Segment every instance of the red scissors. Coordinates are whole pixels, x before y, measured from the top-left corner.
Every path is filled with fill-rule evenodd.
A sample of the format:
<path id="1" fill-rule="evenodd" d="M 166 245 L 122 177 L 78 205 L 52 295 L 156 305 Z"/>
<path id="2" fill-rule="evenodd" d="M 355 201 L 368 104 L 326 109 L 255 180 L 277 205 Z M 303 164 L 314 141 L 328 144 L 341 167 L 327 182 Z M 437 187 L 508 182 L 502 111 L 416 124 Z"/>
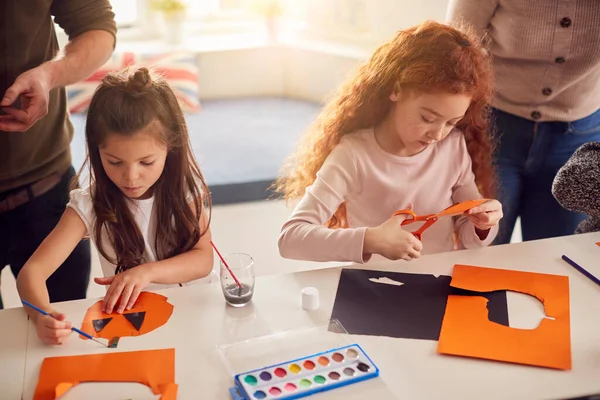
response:
<path id="1" fill-rule="evenodd" d="M 423 232 L 436 222 L 437 222 L 440 217 L 459 215 L 490 200 L 488 199 L 480 199 L 476 200 L 471 200 L 455 204 L 436 214 L 431 214 L 419 216 L 417 215 L 411 210 L 406 209 L 397 211 L 392 215 L 395 216 L 406 214 L 410 215 L 412 217 L 403 221 L 401 225 L 407 225 L 416 222 L 424 221 L 425 223 L 417 230 L 411 233 L 418 239 L 422 241 L 422 236 Z"/>

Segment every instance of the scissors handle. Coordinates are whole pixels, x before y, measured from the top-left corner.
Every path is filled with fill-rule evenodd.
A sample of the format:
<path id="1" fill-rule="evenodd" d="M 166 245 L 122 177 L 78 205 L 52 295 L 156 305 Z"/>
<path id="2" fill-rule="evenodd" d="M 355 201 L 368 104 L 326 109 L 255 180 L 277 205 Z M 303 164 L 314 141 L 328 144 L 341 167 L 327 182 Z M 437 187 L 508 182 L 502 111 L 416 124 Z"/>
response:
<path id="1" fill-rule="evenodd" d="M 404 220 L 401 224 L 402 226 L 421 221 L 425 222 L 420 228 L 412 233 L 419 241 L 421 241 L 423 232 L 427 229 L 434 223 L 439 219 L 435 214 L 420 216 L 416 215 L 412 210 L 404 209 L 406 210 L 399 210 L 394 213 L 393 216 L 404 215 L 408 215 L 411 217 Z"/>
<path id="2" fill-rule="evenodd" d="M 418 216 L 411 210 L 407 209 L 403 210 L 399 210 L 395 212 L 394 211 L 393 217 L 401 215 L 409 215 L 409 217 L 402 222 L 401 225 L 407 225 L 417 221 Z"/>

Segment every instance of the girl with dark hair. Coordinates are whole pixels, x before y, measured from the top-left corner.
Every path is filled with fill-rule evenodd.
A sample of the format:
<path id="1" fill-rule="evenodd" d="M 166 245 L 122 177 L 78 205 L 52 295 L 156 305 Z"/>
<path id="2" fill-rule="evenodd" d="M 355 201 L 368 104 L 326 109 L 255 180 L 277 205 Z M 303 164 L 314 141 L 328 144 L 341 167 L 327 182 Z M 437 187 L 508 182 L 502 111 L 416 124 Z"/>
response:
<path id="1" fill-rule="evenodd" d="M 45 283 L 83 237 L 89 236 L 98 249 L 104 277 L 95 278 L 95 283 L 109 287 L 103 302 L 103 311 L 121 313 L 131 308 L 142 290 L 182 285 L 202 279 L 208 280 L 213 268 L 213 258 L 210 229 L 210 199 L 209 192 L 192 152 L 184 117 L 174 94 L 165 80 L 142 67 L 134 71 L 128 69 L 105 77 L 92 98 L 86 121 L 87 160 L 82 169 L 89 165 L 89 185 L 84 189 L 75 189 L 62 219 L 24 266 L 16 281 L 21 298 L 51 313 L 52 317 L 31 313 L 37 327 L 38 336 L 47 343 L 59 344 L 70 334 L 70 323 L 50 305 Z"/>

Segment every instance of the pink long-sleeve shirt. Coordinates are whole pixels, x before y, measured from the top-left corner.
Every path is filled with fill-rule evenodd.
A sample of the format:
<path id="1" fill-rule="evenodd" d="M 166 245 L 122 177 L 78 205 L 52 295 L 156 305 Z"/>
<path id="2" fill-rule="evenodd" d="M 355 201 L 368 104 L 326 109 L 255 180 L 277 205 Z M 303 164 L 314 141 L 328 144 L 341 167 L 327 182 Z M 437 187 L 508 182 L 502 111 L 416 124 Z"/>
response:
<path id="1" fill-rule="evenodd" d="M 370 260 L 370 256 L 363 253 L 365 231 L 369 227 L 376 227 L 390 218 L 395 211 L 407 208 L 407 204 L 413 204 L 413 211 L 418 215 L 437 213 L 453 204 L 482 197 L 476 186 L 471 161 L 463 135 L 460 131 L 454 130 L 443 140 L 410 157 L 395 156 L 383 150 L 376 141 L 372 128 L 345 135 L 330 154 L 317 174 L 315 182 L 309 187 L 289 218 L 282 228 L 278 244 L 280 253 L 285 258 L 326 262 L 330 261 L 364 263 Z M 464 216 L 441 218 L 422 234 L 422 255 L 455 250 L 453 232 L 457 230 L 462 248 L 482 247 L 489 245 L 497 235 L 497 226 L 491 229 L 484 241 L 476 235 L 474 225 Z M 324 226 L 344 200 L 347 208 L 348 228 L 331 229 Z M 402 227 L 409 231 L 417 230 L 421 223 L 414 223 Z"/>

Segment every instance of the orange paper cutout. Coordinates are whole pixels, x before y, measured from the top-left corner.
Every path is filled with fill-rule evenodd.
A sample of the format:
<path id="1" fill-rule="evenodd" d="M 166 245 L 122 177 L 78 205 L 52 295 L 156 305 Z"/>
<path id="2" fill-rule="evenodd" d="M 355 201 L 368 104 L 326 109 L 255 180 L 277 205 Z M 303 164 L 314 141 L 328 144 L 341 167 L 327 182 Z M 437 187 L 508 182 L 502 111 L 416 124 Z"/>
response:
<path id="1" fill-rule="evenodd" d="M 600 242 L 597 242 L 596 245 L 600 246 Z"/>
<path id="2" fill-rule="evenodd" d="M 532 295 L 544 303 L 545 315 L 555 320 L 544 318 L 536 329 L 526 330 L 508 327 L 489 321 L 485 297 L 449 295 L 442 324 L 437 351 L 439 353 L 480 358 L 568 370 L 571 369 L 570 318 L 569 282 L 568 277 L 563 276 L 461 265 L 454 265 L 451 287 L 481 292 L 487 292 L 499 290 L 510 290 Z"/>
<path id="3" fill-rule="evenodd" d="M 115 313 L 107 314 L 101 311 L 103 301 L 99 301 L 90 307 L 86 313 L 82 325 L 81 330 L 95 337 L 105 338 L 110 340 L 114 337 L 137 336 L 150 332 L 165 324 L 169 319 L 173 311 L 173 305 L 167 302 L 167 298 L 159 294 L 150 292 L 142 292 L 131 310 L 126 311 L 122 314 Z M 134 312 L 145 312 L 144 320 L 139 331 L 123 316 Z M 106 318 L 113 318 L 101 331 L 96 332 L 91 321 Z"/>
<path id="4" fill-rule="evenodd" d="M 151 389 L 153 394 L 161 394 L 161 400 L 176 400 L 177 388 L 175 382 L 175 349 L 161 349 L 155 350 L 86 355 L 45 358 L 42 364 L 36 389 L 33 400 L 51 400 L 59 398 L 75 385 L 86 382 L 136 382 L 146 385 Z"/>
<path id="5" fill-rule="evenodd" d="M 407 225 L 416 222 L 425 222 L 420 228 L 412 233 L 417 239 L 422 240 L 422 234 L 427 229 L 441 217 L 459 215 L 490 200 L 488 199 L 479 199 L 475 200 L 471 200 L 455 204 L 447 208 L 436 214 L 430 214 L 421 216 L 417 215 L 411 210 L 405 209 L 396 211 L 392 216 L 399 216 L 397 215 L 407 214 L 412 217 L 404 220 L 401 225 Z"/>

